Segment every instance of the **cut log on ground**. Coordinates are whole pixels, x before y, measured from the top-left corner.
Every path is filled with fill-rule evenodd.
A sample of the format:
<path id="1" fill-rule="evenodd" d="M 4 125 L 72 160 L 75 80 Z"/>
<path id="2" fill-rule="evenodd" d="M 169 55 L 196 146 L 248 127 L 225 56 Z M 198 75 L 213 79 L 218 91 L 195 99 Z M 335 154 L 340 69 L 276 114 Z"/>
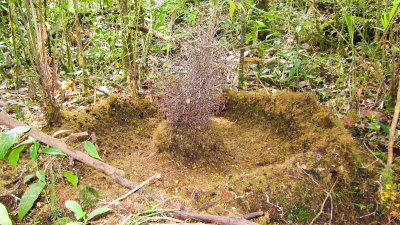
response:
<path id="1" fill-rule="evenodd" d="M 42 142 L 51 146 L 59 149 L 69 156 L 90 166 L 103 172 L 115 180 L 121 185 L 130 189 L 134 188 L 135 186 L 133 183 L 123 177 L 127 173 L 122 170 L 118 169 L 99 160 L 92 158 L 88 155 L 82 152 L 76 150 L 70 147 L 65 143 L 33 128 L 26 134 Z M 5 113 L 0 111 L 0 124 L 2 124 L 13 128 L 21 126 L 28 126 L 21 122 L 10 117 Z"/>

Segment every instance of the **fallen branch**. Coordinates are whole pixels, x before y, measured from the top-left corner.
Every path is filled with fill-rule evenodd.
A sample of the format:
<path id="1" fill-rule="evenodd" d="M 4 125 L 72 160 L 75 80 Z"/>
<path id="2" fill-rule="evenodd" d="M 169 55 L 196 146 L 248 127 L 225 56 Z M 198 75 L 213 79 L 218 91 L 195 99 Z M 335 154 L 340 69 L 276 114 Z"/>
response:
<path id="1" fill-rule="evenodd" d="M 172 213 L 179 216 L 177 217 L 182 217 L 188 219 L 195 219 L 200 220 L 205 222 L 221 224 L 234 225 L 255 225 L 257 224 L 250 221 L 248 220 L 254 218 L 264 215 L 263 214 L 265 213 L 261 212 L 256 212 L 244 215 L 226 216 L 216 216 L 212 215 L 195 213 L 184 210 L 179 210 Z"/>
<path id="2" fill-rule="evenodd" d="M 179 223 L 177 224 L 184 225 L 205 225 L 207 224 L 201 223 Z M 161 223 L 150 223 L 150 225 L 176 225 L 176 223 L 171 224 Z"/>
<path id="3" fill-rule="evenodd" d="M 38 140 L 51 146 L 59 149 L 69 156 L 90 166 L 103 172 L 115 180 L 121 185 L 130 189 L 134 188 L 134 184 L 123 177 L 126 173 L 123 171 L 105 163 L 96 159 L 92 158 L 83 152 L 77 151 L 58 139 L 52 137 L 33 128 L 26 134 Z M 0 124 L 2 124 L 13 128 L 21 126 L 28 126 L 21 122 L 10 117 L 6 114 L 0 110 Z"/>
<path id="4" fill-rule="evenodd" d="M 161 178 L 161 174 L 156 174 L 154 175 L 148 179 L 143 182 L 139 185 L 124 195 L 119 198 L 114 200 L 107 205 L 111 205 L 116 204 L 121 200 L 122 200 L 126 198 L 133 193 L 137 191 L 152 180 L 155 179 L 159 179 Z"/>
<path id="5" fill-rule="evenodd" d="M 149 217 L 144 219 L 147 221 L 156 221 L 163 220 L 168 221 L 166 220 L 178 223 L 183 223 L 183 221 L 173 218 L 169 217 Z"/>
<path id="6" fill-rule="evenodd" d="M 172 41 L 178 44 L 179 45 L 181 45 L 181 43 L 177 40 L 170 36 L 164 34 L 158 31 L 153 29 L 152 32 L 152 34 L 153 36 L 162 40 L 168 41 Z M 145 25 L 142 25 L 138 27 L 141 32 L 145 33 L 149 33 L 151 28 Z"/>
<path id="7" fill-rule="evenodd" d="M 88 136 L 88 133 L 86 132 L 80 132 L 71 134 L 70 135 L 66 137 L 61 139 L 63 142 L 66 142 L 73 139 L 83 136 Z"/>

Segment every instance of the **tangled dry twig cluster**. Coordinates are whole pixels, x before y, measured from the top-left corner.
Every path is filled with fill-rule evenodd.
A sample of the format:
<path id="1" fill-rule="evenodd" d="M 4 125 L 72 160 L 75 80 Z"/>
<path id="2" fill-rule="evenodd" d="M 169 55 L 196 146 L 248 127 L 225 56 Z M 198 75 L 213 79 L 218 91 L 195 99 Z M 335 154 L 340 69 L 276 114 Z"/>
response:
<path id="1" fill-rule="evenodd" d="M 192 126 L 205 125 L 209 122 L 209 118 L 214 115 L 222 104 L 222 93 L 226 80 L 227 67 L 226 52 L 223 47 L 219 44 L 215 35 L 215 28 L 211 27 L 206 30 L 198 26 L 188 32 L 192 35 L 183 45 L 182 51 L 170 60 L 171 67 L 163 81 L 162 87 L 164 95 L 161 107 L 168 121 L 174 125 L 179 126 Z"/>

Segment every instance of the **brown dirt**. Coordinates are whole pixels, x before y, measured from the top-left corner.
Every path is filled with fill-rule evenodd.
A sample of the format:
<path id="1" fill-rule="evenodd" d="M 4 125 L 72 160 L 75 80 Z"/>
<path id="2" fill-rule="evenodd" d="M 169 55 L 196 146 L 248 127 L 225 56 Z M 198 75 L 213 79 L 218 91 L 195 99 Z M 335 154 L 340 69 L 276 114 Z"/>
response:
<path id="1" fill-rule="evenodd" d="M 366 223 L 357 217 L 369 213 L 354 207 L 353 202 L 374 203 L 375 190 L 371 190 L 364 186 L 363 195 L 354 194 L 354 190 L 368 182 L 366 177 L 371 176 L 370 170 L 360 169 L 360 162 L 367 164 L 373 160 L 363 154 L 340 122 L 330 112 L 319 105 L 312 94 L 282 92 L 273 95 L 262 92 L 228 92 L 226 109 L 217 117 L 212 119 L 210 133 L 223 143 L 223 157 L 217 151 L 204 153 L 206 157 L 201 157 L 202 152 L 196 152 L 196 157 L 190 156 L 190 163 L 184 162 L 186 156 L 172 151 L 167 151 L 154 143 L 153 136 L 162 135 L 168 139 L 166 144 L 175 140 L 168 138 L 168 129 L 158 112 L 156 106 L 144 100 L 129 101 L 112 96 L 98 105 L 89 107 L 78 112 L 67 113 L 65 121 L 58 129 L 71 129 L 75 131 L 95 132 L 100 156 L 106 162 L 127 172 L 127 178 L 138 184 L 156 173 L 161 173 L 163 177 L 142 190 L 148 195 L 134 194 L 113 209 L 115 213 L 106 217 L 108 221 L 120 222 L 124 219 L 119 216 L 138 212 L 147 208 L 151 204 L 156 203 L 173 196 L 177 197 L 171 202 L 177 202 L 199 212 L 221 215 L 236 213 L 244 214 L 254 211 L 263 210 L 267 215 L 254 221 L 263 224 L 274 222 L 302 224 L 309 223 L 318 212 L 328 190 L 337 182 L 334 189 L 334 211 L 332 224 Z M 103 200 L 111 201 L 128 191 L 103 174 L 80 163 L 76 163 L 73 167 L 80 179 L 79 186 L 89 185 L 98 189 Z M 79 200 L 76 191 L 66 181 L 57 185 L 58 204 L 61 208 L 67 199 Z M 329 221 L 330 203 L 326 204 L 324 212 L 316 222 L 321 223 Z M 86 139 L 81 139 L 70 145 L 74 146 Z M 283 207 L 282 212 L 270 203 Z M 65 169 L 73 169 L 65 163 Z M 203 158 L 211 159 L 208 164 Z"/>

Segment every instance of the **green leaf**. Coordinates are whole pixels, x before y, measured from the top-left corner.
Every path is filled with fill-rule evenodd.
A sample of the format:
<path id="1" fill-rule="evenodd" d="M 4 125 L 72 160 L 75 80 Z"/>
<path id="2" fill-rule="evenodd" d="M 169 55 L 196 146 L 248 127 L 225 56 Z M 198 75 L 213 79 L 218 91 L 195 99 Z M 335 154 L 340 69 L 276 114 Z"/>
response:
<path id="1" fill-rule="evenodd" d="M 394 1 L 392 8 L 389 14 L 389 19 L 388 19 L 389 21 L 392 20 L 393 16 L 394 16 L 398 9 L 398 4 L 399 6 L 400 1 L 396 0 L 397 1 Z"/>
<path id="2" fill-rule="evenodd" d="M 250 39 L 255 39 L 255 34 L 253 33 L 248 33 L 245 38 L 246 45 L 247 44 L 252 40 Z"/>
<path id="3" fill-rule="evenodd" d="M 245 7 L 242 3 L 238 2 L 236 2 L 237 7 L 242 11 L 245 11 Z"/>
<path id="4" fill-rule="evenodd" d="M 353 21 L 350 14 L 346 13 L 345 14 L 345 19 L 347 26 L 350 37 L 350 41 L 353 41 L 354 34 L 354 30 Z"/>
<path id="5" fill-rule="evenodd" d="M 86 212 L 82 210 L 82 208 L 79 203 L 76 202 L 71 200 L 69 200 L 65 202 L 65 205 L 67 209 L 71 210 L 74 214 L 77 220 L 78 220 L 85 216 Z"/>
<path id="6" fill-rule="evenodd" d="M 265 23 L 261 22 L 263 21 L 257 21 L 252 20 L 248 21 L 249 24 L 258 29 L 259 28 L 266 27 Z"/>
<path id="7" fill-rule="evenodd" d="M 37 162 L 37 158 L 38 150 L 40 145 L 36 140 L 31 146 L 29 151 L 30 155 L 30 156 L 34 162 Z"/>
<path id="8" fill-rule="evenodd" d="M 386 28 L 388 24 L 388 20 L 386 14 L 385 14 L 381 17 L 381 21 L 380 19 L 383 28 L 386 29 Z"/>
<path id="9" fill-rule="evenodd" d="M 29 175 L 25 176 L 24 181 L 23 179 L 24 184 L 25 184 L 35 176 L 32 174 Z"/>
<path id="10" fill-rule="evenodd" d="M 93 218 L 98 215 L 105 213 L 111 210 L 112 209 L 110 209 L 106 207 L 101 207 L 103 208 L 99 208 L 93 211 L 88 215 L 87 219 L 89 220 Z"/>
<path id="11" fill-rule="evenodd" d="M 80 222 L 70 222 L 65 225 L 84 225 L 84 223 Z"/>
<path id="12" fill-rule="evenodd" d="M 378 121 L 377 123 L 382 129 L 385 133 L 389 134 L 390 132 L 387 126 L 381 122 Z"/>
<path id="13" fill-rule="evenodd" d="M 63 171 L 62 173 L 64 177 L 66 177 L 69 182 L 74 186 L 77 188 L 78 180 L 78 176 L 73 174 L 72 172 L 68 171 Z"/>
<path id="14" fill-rule="evenodd" d="M 297 58 L 294 62 L 294 64 L 295 68 L 299 68 L 301 64 L 301 61 L 298 59 Z"/>
<path id="15" fill-rule="evenodd" d="M 297 26 L 296 27 L 296 32 L 299 33 L 300 33 L 301 29 L 302 31 L 302 27 L 303 26 L 299 25 Z"/>
<path id="16" fill-rule="evenodd" d="M 89 155 L 100 160 L 102 160 L 99 156 L 97 151 L 94 145 L 90 141 L 86 141 L 84 144 L 85 149 Z"/>
<path id="17" fill-rule="evenodd" d="M 8 150 L 20 137 L 23 134 L 30 130 L 32 128 L 29 126 L 19 126 L 21 127 L 16 127 L 7 131 L 8 132 L 3 133 L 0 140 L 0 159 L 4 158 Z"/>
<path id="18" fill-rule="evenodd" d="M 36 172 L 36 175 L 39 180 L 45 183 L 46 183 L 46 179 L 45 172 L 42 170 L 40 170 Z"/>
<path id="19" fill-rule="evenodd" d="M 37 199 L 45 186 L 45 183 L 39 182 L 31 185 L 27 188 L 21 199 L 18 210 L 18 218 L 21 220 L 32 207 L 34 203 Z"/>
<path id="20" fill-rule="evenodd" d="M 20 143 L 15 147 L 17 147 L 24 144 L 30 144 L 35 142 L 37 140 L 34 138 L 29 136 L 28 139 Z"/>
<path id="21" fill-rule="evenodd" d="M 292 79 L 292 78 L 296 72 L 296 68 L 294 67 L 290 70 L 289 75 L 287 78 L 288 80 Z"/>
<path id="22" fill-rule="evenodd" d="M 52 137 L 54 137 L 62 133 L 71 131 L 73 130 L 58 130 L 60 131 L 55 131 L 57 132 L 53 133 Z"/>
<path id="23" fill-rule="evenodd" d="M 7 157 L 9 161 L 14 167 L 15 169 L 18 162 L 20 154 L 20 152 L 24 149 L 25 145 L 20 145 L 22 146 L 19 146 L 13 149 L 8 153 L 8 157 Z"/>
<path id="24" fill-rule="evenodd" d="M 229 14 L 232 19 L 236 8 L 236 7 L 235 3 L 231 0 L 229 0 L 229 7 L 230 5 L 229 10 Z"/>
<path id="25" fill-rule="evenodd" d="M 50 147 L 49 148 L 43 149 L 40 153 L 48 154 L 53 155 L 62 155 L 66 156 L 66 154 L 59 149 L 58 148 Z"/>
<path id="26" fill-rule="evenodd" d="M 8 212 L 5 206 L 1 203 L 0 204 L 0 224 L 3 225 L 12 225 L 12 223 L 9 217 Z"/>

